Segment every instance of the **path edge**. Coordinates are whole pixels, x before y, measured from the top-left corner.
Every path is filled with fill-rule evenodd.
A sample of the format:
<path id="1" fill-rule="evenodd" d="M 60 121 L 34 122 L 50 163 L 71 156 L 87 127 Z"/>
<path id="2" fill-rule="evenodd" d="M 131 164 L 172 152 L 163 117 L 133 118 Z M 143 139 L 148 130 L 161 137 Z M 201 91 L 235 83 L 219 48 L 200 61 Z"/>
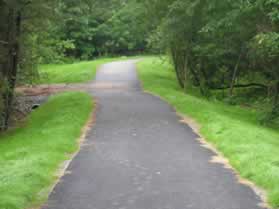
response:
<path id="1" fill-rule="evenodd" d="M 205 138 L 201 132 L 201 127 L 202 127 L 196 120 L 189 116 L 179 112 L 176 107 L 175 107 L 169 102 L 164 98 L 157 94 L 150 91 L 144 89 L 142 81 L 140 81 L 143 93 L 150 95 L 154 97 L 158 98 L 169 105 L 174 111 L 180 120 L 178 121 L 181 123 L 186 125 L 191 128 L 194 133 L 199 137 L 195 138 L 200 144 L 200 146 L 211 151 L 215 154 L 209 161 L 209 163 L 217 164 L 221 164 L 224 168 L 232 171 L 238 183 L 248 187 L 259 197 L 261 202 L 258 205 L 264 209 L 277 209 L 271 207 L 268 202 L 267 196 L 267 192 L 262 188 L 258 186 L 253 182 L 247 179 L 243 178 L 237 170 L 231 165 L 229 160 L 224 156 L 222 152 L 217 149 L 215 145 L 210 142 Z"/>
<path id="2" fill-rule="evenodd" d="M 39 192 L 39 196 L 45 196 L 47 197 L 42 197 L 42 201 L 37 204 L 37 207 L 36 205 L 27 209 L 43 209 L 43 207 L 47 205 L 47 201 L 49 197 L 53 192 L 55 188 L 64 176 L 68 174 L 68 172 L 67 171 L 70 165 L 81 150 L 82 147 L 90 130 L 93 128 L 96 122 L 96 115 L 99 104 L 97 99 L 92 97 L 92 109 L 84 126 L 82 127 L 79 138 L 75 139 L 78 146 L 76 151 L 73 153 L 67 155 L 68 159 L 60 163 L 55 173 L 54 174 L 55 181 L 48 187 L 44 189 Z"/>

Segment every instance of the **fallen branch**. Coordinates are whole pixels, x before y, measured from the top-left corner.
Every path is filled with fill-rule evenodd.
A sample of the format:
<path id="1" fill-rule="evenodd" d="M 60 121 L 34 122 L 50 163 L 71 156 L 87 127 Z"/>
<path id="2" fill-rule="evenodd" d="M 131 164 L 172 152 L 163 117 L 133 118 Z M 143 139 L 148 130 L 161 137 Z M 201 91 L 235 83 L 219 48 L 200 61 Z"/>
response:
<path id="1" fill-rule="evenodd" d="M 258 87 L 266 89 L 268 88 L 268 86 L 261 84 L 255 83 L 252 83 L 248 84 L 242 84 L 234 85 L 234 88 L 239 88 L 254 87 Z M 230 89 L 230 86 L 225 86 L 227 87 L 211 87 L 211 89 L 221 90 Z"/>
<path id="2" fill-rule="evenodd" d="M 0 40 L 0 44 L 4 45 L 8 45 L 9 43 L 5 41 Z"/>

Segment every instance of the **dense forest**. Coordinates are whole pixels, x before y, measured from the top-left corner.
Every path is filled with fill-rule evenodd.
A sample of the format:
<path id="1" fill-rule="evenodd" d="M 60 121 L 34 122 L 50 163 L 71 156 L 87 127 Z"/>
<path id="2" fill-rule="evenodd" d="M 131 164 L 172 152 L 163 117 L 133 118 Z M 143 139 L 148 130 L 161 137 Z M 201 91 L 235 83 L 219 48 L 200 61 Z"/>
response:
<path id="1" fill-rule="evenodd" d="M 153 43 L 168 51 L 172 59 L 180 86 L 186 90 L 192 87 L 198 87 L 202 95 L 209 97 L 218 90 L 222 90 L 226 97 L 233 102 L 234 98 L 234 92 L 236 88 L 249 88 L 256 97 L 258 94 L 264 95 L 262 99 L 268 102 L 271 108 L 265 109 L 266 113 L 263 122 L 272 120 L 278 116 L 279 86 L 279 71 L 278 67 L 279 61 L 279 0 L 227 1 L 215 1 L 197 0 L 193 1 L 183 0 L 172 0 L 158 1 L 154 0 L 151 4 L 148 0 L 151 17 L 157 27 L 155 37 L 153 33 Z"/>
<path id="2" fill-rule="evenodd" d="M 103 56 L 141 54 L 146 52 L 167 55 L 171 58 L 180 86 L 189 92 L 197 89 L 204 97 L 209 98 L 216 95 L 232 104 L 236 101 L 237 92 L 249 92 L 243 98 L 251 97 L 259 99 L 266 104 L 263 122 L 277 120 L 279 112 L 279 0 L 251 0 L 247 1 L 239 0 L 234 1 L 226 0 L 221 1 L 215 0 L 103 0 L 51 0 L 47 1 L 37 0 L 0 0 L 0 94 L 1 130 L 7 127 L 13 99 L 15 86 L 20 83 L 30 83 L 39 76 L 37 68 L 40 63 L 58 63 L 71 62 L 75 60 L 88 60 Z"/>

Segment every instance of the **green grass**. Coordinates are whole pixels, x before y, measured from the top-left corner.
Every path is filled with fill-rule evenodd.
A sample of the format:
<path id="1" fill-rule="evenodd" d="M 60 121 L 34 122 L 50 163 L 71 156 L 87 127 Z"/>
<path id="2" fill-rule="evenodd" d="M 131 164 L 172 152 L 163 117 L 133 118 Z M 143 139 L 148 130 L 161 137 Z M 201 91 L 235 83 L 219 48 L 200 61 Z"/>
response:
<path id="1" fill-rule="evenodd" d="M 39 68 L 40 79 L 37 82 L 37 84 L 56 84 L 67 83 L 65 84 L 73 83 L 77 83 L 86 82 L 94 79 L 97 69 L 100 65 L 114 61 L 121 60 L 131 59 L 136 57 L 123 57 L 119 58 L 105 58 L 99 59 L 92 61 L 87 61 L 79 62 L 72 64 L 51 64 L 41 65 Z"/>
<path id="2" fill-rule="evenodd" d="M 56 179 L 55 174 L 58 170 L 60 164 L 65 160 L 69 159 L 71 153 L 74 153 L 78 148 L 78 138 L 80 137 L 82 128 L 88 119 L 93 107 L 92 97 L 84 93 L 78 93 L 74 92 L 61 94 L 51 97 L 48 102 L 32 113 L 22 127 L 18 128 L 0 136 L 0 209 L 23 209 L 38 205 L 47 198 L 49 189 Z"/>
<path id="3" fill-rule="evenodd" d="M 175 75 L 171 65 L 155 57 L 146 58 L 138 64 L 138 72 L 144 88 L 146 90 L 160 96 L 165 99 L 181 113 L 193 117 L 202 127 L 201 132 L 208 141 L 215 145 L 217 149 L 223 153 L 226 158 L 228 158 L 232 166 L 238 170 L 241 176 L 254 182 L 260 187 L 267 191 L 268 201 L 273 208 L 279 208 L 279 131 L 274 129 L 270 129 L 259 125 L 257 121 L 260 114 L 256 110 L 243 108 L 235 106 L 229 106 L 216 101 L 210 101 L 184 93 L 179 87 L 176 81 Z"/>

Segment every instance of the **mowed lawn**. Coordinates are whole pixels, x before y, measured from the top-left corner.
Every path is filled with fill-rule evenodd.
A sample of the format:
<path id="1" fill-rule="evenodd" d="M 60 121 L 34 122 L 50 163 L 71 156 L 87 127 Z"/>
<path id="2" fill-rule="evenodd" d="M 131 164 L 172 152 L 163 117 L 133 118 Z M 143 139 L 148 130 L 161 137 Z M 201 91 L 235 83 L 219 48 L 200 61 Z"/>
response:
<path id="1" fill-rule="evenodd" d="M 67 84 L 72 83 L 76 83 L 87 82 L 92 80 L 95 78 L 96 72 L 99 66 L 103 64 L 115 61 L 131 59 L 137 57 L 121 57 L 119 58 L 103 58 L 97 59 L 93 61 L 86 61 L 78 62 L 71 64 L 50 64 L 42 65 L 39 67 L 39 71 L 40 77 L 38 81 L 37 80 L 37 84 L 59 84 L 63 83 Z"/>
<path id="2" fill-rule="evenodd" d="M 48 102 L 35 111 L 28 117 L 26 122 L 20 127 L 14 130 L 8 131 L 7 133 L 0 135 L 0 209 L 22 209 L 34 207 L 39 204 L 47 198 L 50 187 L 56 180 L 59 167 L 63 161 L 67 160 L 72 154 L 78 150 L 78 140 L 93 108 L 93 104 L 92 97 L 84 93 L 73 92 L 60 94 L 51 97 Z"/>
<path id="3" fill-rule="evenodd" d="M 238 170 L 241 176 L 252 181 L 257 185 L 267 191 L 268 201 L 273 208 L 279 208 L 279 131 L 274 129 L 269 129 L 258 124 L 257 119 L 259 115 L 258 111 L 246 109 L 239 107 L 225 105 L 219 102 L 210 101 L 184 93 L 182 89 L 177 84 L 174 71 L 169 63 L 157 57 L 144 58 L 138 65 L 138 73 L 145 90 L 160 96 L 176 108 L 179 113 L 190 116 L 198 122 L 201 126 L 201 132 L 203 136 L 228 158 L 232 166 Z"/>

